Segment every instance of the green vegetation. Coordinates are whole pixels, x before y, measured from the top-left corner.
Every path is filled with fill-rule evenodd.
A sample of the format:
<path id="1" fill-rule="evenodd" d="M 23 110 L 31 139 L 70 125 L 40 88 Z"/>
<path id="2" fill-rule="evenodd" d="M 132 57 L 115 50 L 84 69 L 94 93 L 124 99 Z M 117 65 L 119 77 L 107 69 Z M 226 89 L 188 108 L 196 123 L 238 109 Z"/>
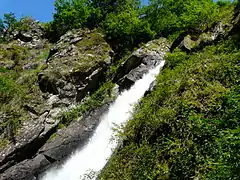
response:
<path id="1" fill-rule="evenodd" d="M 5 41 L 5 37 L 6 33 L 10 31 L 10 30 L 15 28 L 17 23 L 18 23 L 18 22 L 14 13 L 11 12 L 9 13 L 4 14 L 3 21 L 1 18 L 0 21 L 0 42 L 3 41 Z"/>
<path id="2" fill-rule="evenodd" d="M 167 58 L 167 66 L 157 78 L 157 83 L 156 90 L 142 100 L 136 108 L 134 116 L 129 122 L 121 135 L 124 144 L 117 150 L 107 166 L 102 173 L 101 178 L 104 179 L 188 179 L 192 178 L 207 179 L 239 179 L 240 159 L 240 143 L 239 139 L 240 131 L 240 116 L 239 109 L 240 105 L 239 86 L 239 72 L 240 68 L 239 63 L 240 55 L 239 51 L 236 47 L 232 39 L 214 46 L 206 47 L 203 51 L 189 55 L 176 50 L 173 54 L 169 54 Z"/>
<path id="3" fill-rule="evenodd" d="M 56 12 L 54 15 L 54 20 L 46 25 L 47 35 L 52 41 L 58 40 L 61 35 L 74 28 L 89 28 L 91 29 L 99 27 L 103 29 L 106 34 L 106 38 L 113 41 L 117 41 L 118 44 L 125 45 L 129 47 L 133 46 L 139 43 L 143 40 L 149 40 L 153 37 L 154 33 L 150 30 L 149 26 L 146 21 L 140 20 L 140 2 L 137 0 L 116 0 L 114 1 L 110 0 L 100 1 L 96 0 L 92 1 L 86 0 L 55 0 L 55 8 Z"/>
<path id="4" fill-rule="evenodd" d="M 167 36 L 173 33 L 197 28 L 204 29 L 217 19 L 219 12 L 217 5 L 211 0 L 179 0 L 175 1 L 169 0 L 151 0 L 149 8 L 148 6 L 147 15 L 149 20 L 151 23 L 153 31 L 154 30 L 162 36 Z M 159 7 L 161 8 L 156 8 Z"/>
<path id="5" fill-rule="evenodd" d="M 0 112 L 1 112 L 0 116 L 3 121 L 0 126 L 0 134 L 6 133 L 5 134 L 5 138 L 12 140 L 13 140 L 14 136 L 16 133 L 17 128 L 26 117 L 26 113 L 22 107 L 24 102 L 28 98 L 27 91 L 27 87 L 24 85 L 17 84 L 16 81 L 18 74 L 11 71 L 7 70 L 5 71 L 1 71 L 0 74 Z M 4 132 L 7 128 L 9 132 Z"/>
<path id="6" fill-rule="evenodd" d="M 58 38 L 69 30 L 76 28 L 84 27 L 87 21 L 87 20 L 91 13 L 91 8 L 87 6 L 88 2 L 87 0 L 73 0 L 69 1 L 63 0 L 56 0 L 55 3 L 55 8 L 56 12 L 54 15 L 54 21 L 53 21 L 46 25 L 46 29 L 48 30 L 48 36 L 50 39 L 54 39 L 54 40 Z"/>
<path id="7" fill-rule="evenodd" d="M 169 0 L 150 0 L 147 7 L 141 5 L 140 1 L 136 0 L 108 0 L 100 1 L 96 0 L 92 1 L 86 0 L 55 0 L 55 9 L 54 20 L 48 24 L 46 26 L 48 37 L 53 41 L 58 40 L 61 35 L 74 28 L 102 28 L 105 33 L 106 38 L 117 52 L 125 51 L 125 48 L 132 50 L 135 46 L 139 44 L 160 36 L 168 36 L 177 33 L 194 30 L 202 31 L 210 27 L 215 22 L 223 19 L 223 16 L 229 14 L 228 12 L 234 7 L 230 1 L 222 1 L 214 2 L 211 0 L 179 0 L 175 1 Z"/>
<path id="8" fill-rule="evenodd" d="M 1 63 L 0 72 L 0 120 L 1 118 L 0 131 L 1 136 L 0 139 L 0 147 L 3 147 L 7 145 L 9 141 L 14 141 L 18 129 L 24 121 L 29 119 L 29 115 L 26 110 L 25 107 L 26 104 L 30 104 L 35 101 L 36 102 L 41 102 L 41 93 L 37 85 L 37 75 L 43 67 L 43 63 L 46 59 L 50 48 L 43 49 L 39 54 L 38 50 L 31 50 L 13 43 L 8 45 L 4 44 L 0 45 L 0 65 Z M 24 71 L 23 67 L 26 63 L 30 63 L 28 59 L 32 57 L 31 62 L 32 63 L 37 63 L 33 69 L 25 70 Z"/>
<path id="9" fill-rule="evenodd" d="M 131 51 L 131 48 L 137 45 L 142 42 L 145 42 L 153 38 L 155 34 L 150 28 L 150 26 L 146 21 L 142 21 L 139 17 L 139 13 L 130 6 L 120 7 L 118 13 L 109 13 L 103 23 L 103 28 L 105 31 L 106 38 L 110 41 L 117 41 L 118 44 L 120 44 L 120 48 L 129 48 Z"/>

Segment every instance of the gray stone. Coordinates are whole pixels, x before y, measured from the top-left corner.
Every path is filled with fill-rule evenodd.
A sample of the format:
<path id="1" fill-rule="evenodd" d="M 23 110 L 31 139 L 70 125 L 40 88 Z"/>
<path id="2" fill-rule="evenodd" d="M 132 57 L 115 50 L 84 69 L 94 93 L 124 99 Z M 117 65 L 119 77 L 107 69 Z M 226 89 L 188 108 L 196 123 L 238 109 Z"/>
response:
<path id="1" fill-rule="evenodd" d="M 41 171 L 42 170 L 49 165 L 50 165 L 50 163 L 46 158 L 45 156 L 40 154 L 41 155 L 38 155 L 34 158 L 29 160 L 25 160 L 13 166 L 5 171 L 4 173 L 0 174 L 0 180 L 31 180 L 36 179 L 36 177 Z"/>
<path id="2" fill-rule="evenodd" d="M 101 82 L 105 79 L 104 74 L 111 60 L 110 52 L 112 51 L 110 47 L 104 39 L 102 34 L 95 31 L 83 30 L 74 30 L 68 32 L 62 36 L 55 46 L 50 52 L 47 62 L 49 66 L 39 74 L 39 85 L 41 90 L 45 93 L 50 93 L 55 95 L 59 95 L 59 99 L 67 99 L 70 101 L 81 101 L 85 96 L 88 92 L 96 90 Z M 86 41 L 90 42 L 91 46 L 90 46 L 81 42 L 86 42 Z"/>
<path id="3" fill-rule="evenodd" d="M 45 144 L 39 151 L 40 154 L 43 154 L 57 161 L 61 161 L 62 163 L 63 158 L 65 158 L 69 156 L 72 152 L 78 148 L 81 148 L 89 139 L 92 136 L 93 132 L 99 123 L 100 119 L 103 114 L 103 113 L 107 111 L 109 105 L 107 104 L 100 108 L 98 108 L 89 113 L 90 114 L 86 116 L 80 121 L 76 121 L 72 122 L 69 126 L 59 130 L 56 134 L 56 137 L 50 141 Z"/>
<path id="4" fill-rule="evenodd" d="M 169 45 L 166 39 L 162 38 L 159 38 L 161 39 L 151 41 L 141 48 L 137 50 L 128 58 L 124 61 L 118 69 L 113 81 L 117 83 L 120 87 L 121 91 L 129 88 L 146 73 L 151 69 L 157 65 L 162 61 L 164 56 L 169 50 Z"/>

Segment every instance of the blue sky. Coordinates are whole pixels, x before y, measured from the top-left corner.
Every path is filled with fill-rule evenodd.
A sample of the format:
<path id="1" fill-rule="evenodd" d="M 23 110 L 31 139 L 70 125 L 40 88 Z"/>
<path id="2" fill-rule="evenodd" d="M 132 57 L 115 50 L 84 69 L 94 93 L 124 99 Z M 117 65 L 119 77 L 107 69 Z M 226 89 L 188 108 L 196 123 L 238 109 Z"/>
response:
<path id="1" fill-rule="evenodd" d="M 2 17 L 4 13 L 14 12 L 17 17 L 27 16 L 31 16 L 35 19 L 45 22 L 52 20 L 52 15 L 54 11 L 54 7 L 53 5 L 55 0 L 0 0 L 0 17 Z"/>
<path id="2" fill-rule="evenodd" d="M 42 22 L 47 22 L 52 20 L 53 13 L 54 11 L 54 7 L 53 5 L 55 0 L 0 0 L 0 17 L 3 17 L 3 14 L 6 13 L 13 12 L 18 17 L 26 16 L 30 16 L 37 20 L 41 21 Z M 144 0 L 142 1 L 146 4 L 148 1 L 149 0 Z"/>

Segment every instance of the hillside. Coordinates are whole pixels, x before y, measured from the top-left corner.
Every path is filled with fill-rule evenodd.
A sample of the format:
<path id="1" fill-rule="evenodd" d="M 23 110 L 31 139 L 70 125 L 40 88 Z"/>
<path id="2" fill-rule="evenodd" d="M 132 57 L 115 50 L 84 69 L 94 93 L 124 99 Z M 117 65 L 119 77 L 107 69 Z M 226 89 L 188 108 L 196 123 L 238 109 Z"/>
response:
<path id="1" fill-rule="evenodd" d="M 18 21 L 13 13 L 5 14 L 4 19 L 0 21 L 0 180 L 19 180 L 38 179 L 40 174 L 50 167 L 61 164 L 76 149 L 84 146 L 100 123 L 101 117 L 121 92 L 128 89 L 148 71 L 156 66 L 164 59 L 166 63 L 155 81 L 135 108 L 133 115 L 125 127 L 119 128 L 120 144 L 99 176 L 99 179 L 195 179 L 240 179 L 240 90 L 239 86 L 240 58 L 239 48 L 240 32 L 240 2 L 201 0 L 179 0 L 175 1 L 165 0 L 149 1 L 149 6 L 142 6 L 139 0 L 110 1 L 64 0 L 55 0 L 54 21 L 47 23 L 42 23 L 26 16 Z"/>
<path id="2" fill-rule="evenodd" d="M 235 25 L 228 35 L 214 43 L 203 43 L 201 46 L 190 49 L 191 45 L 189 42 L 197 43 L 188 37 L 183 40 L 186 44 L 175 49 L 167 55 L 166 59 L 167 63 L 165 67 L 158 76 L 154 90 L 144 98 L 136 108 L 135 113 L 120 135 L 122 142 L 101 174 L 101 179 L 209 179 L 240 179 L 240 143 L 239 139 L 240 135 L 240 119 L 239 62 L 240 57 L 239 48 L 239 13 L 234 20 Z"/>

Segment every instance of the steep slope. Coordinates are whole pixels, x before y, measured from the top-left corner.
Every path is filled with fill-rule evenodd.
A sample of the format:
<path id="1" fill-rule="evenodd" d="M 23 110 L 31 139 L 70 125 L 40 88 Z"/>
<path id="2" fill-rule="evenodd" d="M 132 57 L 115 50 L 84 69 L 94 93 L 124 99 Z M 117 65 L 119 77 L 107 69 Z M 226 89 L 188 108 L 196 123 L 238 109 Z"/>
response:
<path id="1" fill-rule="evenodd" d="M 167 64 L 157 79 L 156 85 L 153 92 L 147 95 L 135 109 L 135 114 L 121 133 L 122 143 L 116 151 L 101 174 L 100 179 L 213 179 L 240 179 L 240 143 L 239 139 L 240 133 L 240 114 L 239 110 L 240 106 L 239 89 L 240 60 L 239 45 L 239 21 L 237 15 L 233 25 L 230 24 L 230 27 L 222 40 L 221 38 L 213 43 L 208 43 L 196 50 L 184 52 L 177 48 L 167 58 Z"/>

